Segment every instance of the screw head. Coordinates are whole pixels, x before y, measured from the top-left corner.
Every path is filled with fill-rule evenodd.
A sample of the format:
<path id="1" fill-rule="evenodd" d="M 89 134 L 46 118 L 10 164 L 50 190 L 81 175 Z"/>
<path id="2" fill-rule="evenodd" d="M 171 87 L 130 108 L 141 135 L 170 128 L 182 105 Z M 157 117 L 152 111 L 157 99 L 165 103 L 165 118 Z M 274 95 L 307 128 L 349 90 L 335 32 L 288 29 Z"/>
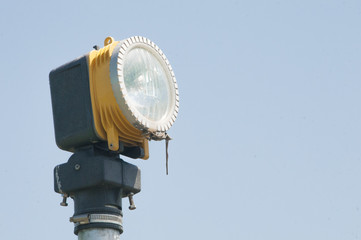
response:
<path id="1" fill-rule="evenodd" d="M 77 163 L 74 167 L 75 170 L 79 170 L 80 169 L 80 165 L 78 164 Z"/>

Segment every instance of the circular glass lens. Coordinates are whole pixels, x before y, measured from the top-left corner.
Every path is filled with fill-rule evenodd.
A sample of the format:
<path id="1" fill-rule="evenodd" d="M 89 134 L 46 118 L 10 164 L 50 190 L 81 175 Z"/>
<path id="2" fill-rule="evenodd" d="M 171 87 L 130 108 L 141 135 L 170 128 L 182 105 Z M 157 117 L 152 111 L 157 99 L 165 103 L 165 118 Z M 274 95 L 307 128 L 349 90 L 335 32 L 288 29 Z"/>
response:
<path id="1" fill-rule="evenodd" d="M 167 74 L 159 60 L 150 52 L 143 48 L 134 48 L 129 51 L 124 60 L 124 66 L 123 68 L 125 85 L 128 97 L 128 102 L 129 106 L 133 107 L 138 111 L 146 118 L 153 121 L 158 121 L 167 115 L 168 109 L 171 103 L 171 89 Z"/>

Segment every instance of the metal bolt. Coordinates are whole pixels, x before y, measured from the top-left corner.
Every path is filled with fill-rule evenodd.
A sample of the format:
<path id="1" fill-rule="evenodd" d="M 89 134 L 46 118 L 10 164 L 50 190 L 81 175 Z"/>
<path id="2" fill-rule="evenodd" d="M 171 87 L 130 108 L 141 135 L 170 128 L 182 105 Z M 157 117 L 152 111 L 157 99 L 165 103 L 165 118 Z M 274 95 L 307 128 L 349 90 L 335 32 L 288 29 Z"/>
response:
<path id="1" fill-rule="evenodd" d="M 131 210 L 135 210 L 136 208 L 135 204 L 134 203 L 134 198 L 133 200 L 134 193 L 131 192 L 131 194 L 130 192 L 128 196 L 129 200 L 129 205 L 130 203 L 129 209 Z"/>
<path id="2" fill-rule="evenodd" d="M 79 170 L 80 169 L 80 165 L 78 164 L 77 163 L 74 167 L 75 170 Z"/>
<path id="3" fill-rule="evenodd" d="M 67 200 L 68 196 L 68 194 L 62 194 L 63 198 L 62 202 L 59 204 L 62 206 L 68 206 Z"/>

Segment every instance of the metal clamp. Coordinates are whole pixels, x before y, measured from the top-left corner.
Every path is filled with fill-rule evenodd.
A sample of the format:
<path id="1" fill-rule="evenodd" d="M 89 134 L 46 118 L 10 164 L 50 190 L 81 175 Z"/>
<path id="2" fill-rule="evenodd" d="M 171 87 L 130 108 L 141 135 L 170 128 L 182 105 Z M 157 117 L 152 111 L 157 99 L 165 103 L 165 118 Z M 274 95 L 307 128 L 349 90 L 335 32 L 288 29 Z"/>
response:
<path id="1" fill-rule="evenodd" d="M 114 215 L 108 214 L 84 214 L 80 215 L 74 216 L 70 218 L 70 222 L 72 222 L 76 225 L 75 226 L 92 223 L 110 223 L 122 226 L 122 218 L 123 217 Z"/>

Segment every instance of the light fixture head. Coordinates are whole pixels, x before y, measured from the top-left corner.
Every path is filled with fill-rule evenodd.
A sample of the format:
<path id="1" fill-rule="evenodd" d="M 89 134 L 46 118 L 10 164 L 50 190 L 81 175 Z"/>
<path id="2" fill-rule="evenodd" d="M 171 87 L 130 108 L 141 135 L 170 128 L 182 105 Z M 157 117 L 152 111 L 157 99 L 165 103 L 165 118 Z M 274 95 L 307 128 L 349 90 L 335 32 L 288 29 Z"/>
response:
<path id="1" fill-rule="evenodd" d="M 166 57 L 159 47 L 147 38 L 136 36 L 120 41 L 116 41 L 111 37 L 107 37 L 102 48 L 97 47 L 88 53 L 51 71 L 49 76 L 51 89 L 55 132 L 57 145 L 63 150 L 74 151 L 82 147 L 96 144 L 101 146 L 106 141 L 108 150 L 121 153 L 127 156 L 146 159 L 149 157 L 149 150 L 148 141 L 152 139 L 157 140 L 169 139 L 166 132 L 176 120 L 179 106 L 178 86 L 172 69 Z"/>

